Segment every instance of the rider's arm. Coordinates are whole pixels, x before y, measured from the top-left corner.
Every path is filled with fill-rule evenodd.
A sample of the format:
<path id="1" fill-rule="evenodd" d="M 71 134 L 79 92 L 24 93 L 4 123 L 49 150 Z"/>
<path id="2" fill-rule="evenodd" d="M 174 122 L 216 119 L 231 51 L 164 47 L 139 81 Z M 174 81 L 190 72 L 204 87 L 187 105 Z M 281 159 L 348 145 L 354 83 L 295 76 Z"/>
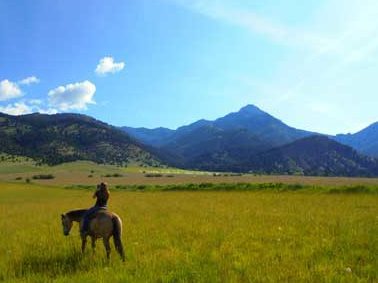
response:
<path id="1" fill-rule="evenodd" d="M 97 197 L 98 190 L 96 190 L 92 197 L 94 198 L 98 198 Z"/>

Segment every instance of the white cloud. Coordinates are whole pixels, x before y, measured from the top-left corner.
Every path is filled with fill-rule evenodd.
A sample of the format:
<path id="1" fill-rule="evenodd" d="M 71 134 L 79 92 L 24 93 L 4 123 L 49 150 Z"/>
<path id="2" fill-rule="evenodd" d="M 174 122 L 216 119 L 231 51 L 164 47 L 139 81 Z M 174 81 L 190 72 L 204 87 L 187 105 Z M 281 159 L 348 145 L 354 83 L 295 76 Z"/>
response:
<path id="1" fill-rule="evenodd" d="M 9 104 L 5 106 L 0 106 L 0 112 L 5 113 L 11 115 L 23 115 L 38 112 L 44 114 L 55 114 L 59 111 L 53 108 L 42 109 L 39 105 L 43 103 L 42 101 L 32 100 L 27 100 L 25 101 L 19 101 L 12 104 Z"/>
<path id="2" fill-rule="evenodd" d="M 4 101 L 12 99 L 23 96 L 23 93 L 19 85 L 28 85 L 34 83 L 38 83 L 39 79 L 38 78 L 34 76 L 30 76 L 18 82 L 18 83 L 7 80 L 7 79 L 0 81 L 0 101 Z"/>
<path id="3" fill-rule="evenodd" d="M 171 0 L 191 10 L 218 21 L 224 22 L 247 30 L 252 33 L 264 36 L 270 40 L 282 44 L 292 46 L 302 46 L 313 50 L 317 52 L 323 52 L 326 47 L 334 45 L 334 40 L 323 35 L 308 31 L 309 30 L 299 29 L 278 23 L 251 10 L 239 6 L 235 4 L 235 1 L 227 0 L 222 1 L 216 0 Z"/>
<path id="4" fill-rule="evenodd" d="M 23 102 L 15 102 L 17 103 L 6 105 L 8 106 L 0 106 L 0 112 L 2 112 L 11 115 L 22 115 L 32 113 L 32 108 Z"/>
<path id="5" fill-rule="evenodd" d="M 42 114 L 57 114 L 58 112 L 59 111 L 53 108 L 49 108 L 45 109 L 36 108 L 39 110 L 33 112 L 38 112 Z"/>
<path id="6" fill-rule="evenodd" d="M 21 90 L 16 83 L 10 81 L 6 79 L 1 81 L 0 82 L 0 101 L 4 101 L 19 97 L 23 95 L 22 91 Z"/>
<path id="7" fill-rule="evenodd" d="M 64 86 L 60 86 L 48 92 L 50 106 L 62 111 L 77 110 L 83 110 L 87 109 L 87 104 L 95 104 L 93 97 L 96 90 L 96 86 L 89 81 L 85 81 L 71 84 Z"/>
<path id="8" fill-rule="evenodd" d="M 37 77 L 33 76 L 29 76 L 31 77 L 28 77 L 18 82 L 19 84 L 23 85 L 27 85 L 35 83 L 39 83 L 40 81 Z"/>
<path id="9" fill-rule="evenodd" d="M 105 75 L 109 73 L 115 73 L 120 71 L 125 67 L 125 63 L 124 62 L 120 62 L 116 63 L 112 57 L 105 57 L 101 59 L 95 70 L 96 74 L 101 75 Z"/>
<path id="10" fill-rule="evenodd" d="M 317 26 L 306 26 L 304 25 L 300 28 L 277 22 L 265 15 L 261 15 L 250 9 L 248 9 L 243 1 L 225 0 L 170 0 L 183 6 L 195 12 L 215 20 L 236 26 L 247 30 L 254 34 L 259 34 L 274 42 L 293 47 L 305 47 L 313 54 L 311 59 L 316 60 L 318 56 L 325 56 L 329 54 L 333 54 L 343 58 L 346 63 L 363 59 L 374 51 L 377 46 L 377 42 L 371 35 L 377 31 L 376 26 L 377 10 L 378 6 L 376 0 L 366 0 L 362 6 L 360 1 L 354 0 L 331 0 L 324 5 L 318 5 L 319 13 Z"/>

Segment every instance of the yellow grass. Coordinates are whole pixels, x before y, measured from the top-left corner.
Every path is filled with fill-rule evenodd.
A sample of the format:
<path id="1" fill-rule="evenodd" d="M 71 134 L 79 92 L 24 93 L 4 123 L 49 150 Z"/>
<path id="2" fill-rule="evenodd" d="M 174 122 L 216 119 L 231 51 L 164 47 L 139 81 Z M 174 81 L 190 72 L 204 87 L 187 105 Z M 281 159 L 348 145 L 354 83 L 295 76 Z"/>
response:
<path id="1" fill-rule="evenodd" d="M 77 226 L 69 237 L 64 237 L 60 224 L 60 213 L 75 208 L 91 206 L 91 192 L 86 190 L 70 190 L 32 184 L 0 183 L 0 281 L 13 282 L 312 282 L 376 282 L 378 278 L 378 201 L 376 194 L 334 194 L 294 192 L 278 193 L 274 192 L 134 192 L 112 191 L 110 208 L 122 217 L 124 229 L 123 240 L 127 257 L 126 263 L 122 263 L 113 249 L 111 261 L 106 262 L 102 244 L 98 244 L 96 255 L 92 255 L 90 250 L 82 257 L 79 252 L 80 243 Z"/>

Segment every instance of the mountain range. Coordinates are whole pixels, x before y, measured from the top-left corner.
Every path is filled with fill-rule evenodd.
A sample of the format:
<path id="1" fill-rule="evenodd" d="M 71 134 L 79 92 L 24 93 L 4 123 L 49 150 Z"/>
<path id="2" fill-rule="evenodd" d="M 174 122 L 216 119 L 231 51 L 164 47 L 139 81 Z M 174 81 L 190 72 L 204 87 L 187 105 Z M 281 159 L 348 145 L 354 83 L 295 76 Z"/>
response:
<path id="1" fill-rule="evenodd" d="M 290 174 L 336 176 L 378 176 L 378 122 L 355 134 L 351 134 L 331 136 L 293 128 L 253 105 L 248 105 L 238 111 L 212 121 L 201 120 L 174 130 L 165 128 L 148 129 L 127 127 L 117 128 L 85 115 L 75 114 L 61 114 L 49 115 L 36 113 L 27 115 L 15 116 L 0 113 L 0 151 L 10 154 L 27 156 L 48 164 L 54 164 L 77 160 L 89 160 L 99 163 L 106 163 L 124 165 L 133 162 L 143 165 L 158 166 L 162 164 L 183 168 L 214 171 L 255 172 L 273 174 Z"/>
<path id="2" fill-rule="evenodd" d="M 276 147 L 313 134 L 313 133 L 300 130 L 290 127 L 279 120 L 252 105 L 248 105 L 237 112 L 229 114 L 214 121 L 201 120 L 186 126 L 181 127 L 176 130 L 172 130 L 164 128 L 153 129 L 124 127 L 123 130 L 132 136 L 144 143 L 159 149 L 161 159 L 168 163 L 179 167 L 209 170 L 228 170 L 234 167 L 234 164 L 246 163 L 251 155 Z"/>
<path id="3" fill-rule="evenodd" d="M 373 157 L 378 157 L 378 124 L 375 124 L 356 134 L 330 136 L 298 129 L 289 126 L 253 105 L 247 105 L 238 111 L 213 121 L 201 120 L 174 130 L 163 128 L 154 129 L 123 127 L 122 129 L 136 139 L 157 149 L 155 152 L 160 159 L 169 164 L 180 167 L 194 169 L 224 171 L 260 171 L 290 174 L 297 173 L 321 175 L 371 175 L 370 171 L 375 172 L 376 161 Z M 272 164 L 260 163 L 263 157 Z M 335 147 L 339 143 L 346 145 L 348 147 Z M 293 154 L 297 147 L 300 154 Z M 319 154 L 323 158 L 319 161 Z M 306 161 L 302 158 L 306 154 Z M 318 160 L 315 162 L 308 162 L 311 160 Z M 310 164 L 311 169 L 305 164 Z"/>
<path id="4" fill-rule="evenodd" d="M 203 119 L 188 125 L 180 127 L 176 130 L 161 127 L 154 129 L 140 128 L 122 127 L 122 129 L 132 136 L 145 143 L 154 146 L 161 147 L 179 140 L 188 135 L 192 135 L 196 131 L 206 128 L 218 129 L 224 131 L 246 130 L 250 134 L 260 138 L 262 140 L 268 141 L 273 146 L 281 145 L 306 136 L 310 135 L 314 133 L 296 129 L 288 126 L 282 122 L 267 113 L 262 111 L 254 105 L 247 105 L 239 110 L 238 112 L 231 113 L 214 121 L 205 120 Z"/>

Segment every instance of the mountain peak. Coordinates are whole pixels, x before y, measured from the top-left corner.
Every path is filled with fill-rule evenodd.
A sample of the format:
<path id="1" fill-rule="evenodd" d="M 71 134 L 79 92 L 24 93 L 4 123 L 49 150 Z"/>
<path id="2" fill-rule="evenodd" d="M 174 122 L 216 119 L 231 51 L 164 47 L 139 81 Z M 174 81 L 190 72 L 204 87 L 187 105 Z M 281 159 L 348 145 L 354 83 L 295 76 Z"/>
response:
<path id="1" fill-rule="evenodd" d="M 262 113 L 266 113 L 260 109 L 256 106 L 251 104 L 249 104 L 243 107 L 239 110 L 239 113 L 248 113 L 253 114 Z"/>

